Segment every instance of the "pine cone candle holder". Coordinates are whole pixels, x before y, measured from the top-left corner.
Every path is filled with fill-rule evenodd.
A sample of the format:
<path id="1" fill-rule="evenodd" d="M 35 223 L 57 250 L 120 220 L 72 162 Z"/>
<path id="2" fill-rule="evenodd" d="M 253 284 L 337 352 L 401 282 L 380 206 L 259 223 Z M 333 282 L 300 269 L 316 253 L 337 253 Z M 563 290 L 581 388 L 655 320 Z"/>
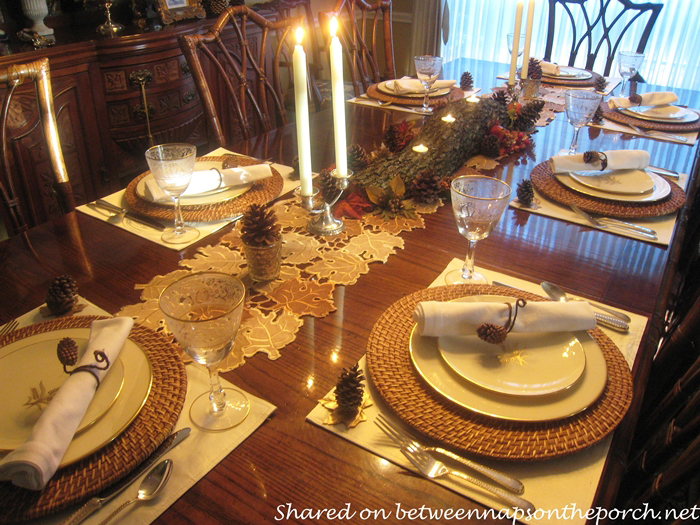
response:
<path id="1" fill-rule="evenodd" d="M 241 239 L 243 243 L 244 251 L 248 264 L 248 271 L 251 278 L 255 281 L 268 281 L 276 279 L 279 275 L 281 266 L 281 248 L 282 244 L 281 229 L 274 211 L 265 205 L 257 204 L 252 204 L 246 211 L 241 222 Z"/>
<path id="2" fill-rule="evenodd" d="M 465 72 L 461 75 L 460 82 L 460 88 L 464 91 L 468 91 L 472 90 L 473 86 L 473 78 L 470 72 Z"/>
<path id="3" fill-rule="evenodd" d="M 46 298 L 46 304 L 50 314 L 56 316 L 65 314 L 73 310 L 78 301 L 77 290 L 77 286 L 75 281 L 70 275 L 63 275 L 54 279 L 51 283 L 48 290 Z"/>

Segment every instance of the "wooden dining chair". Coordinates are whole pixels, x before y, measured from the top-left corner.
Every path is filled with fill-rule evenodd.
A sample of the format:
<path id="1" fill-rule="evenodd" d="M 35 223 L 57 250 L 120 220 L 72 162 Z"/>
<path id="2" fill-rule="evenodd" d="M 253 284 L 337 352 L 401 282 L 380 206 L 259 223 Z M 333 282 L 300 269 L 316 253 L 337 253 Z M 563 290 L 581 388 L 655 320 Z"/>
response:
<path id="1" fill-rule="evenodd" d="M 6 88 L 0 119 L 0 129 L 2 145 L 2 175 L 0 179 L 0 192 L 9 222 L 8 234 L 24 233 L 28 228 L 27 218 L 20 205 L 23 182 L 12 169 L 13 150 L 10 128 L 18 115 L 23 113 L 23 109 L 14 97 L 18 87 L 25 83 L 33 82 L 48 155 L 53 174 L 53 179 L 50 187 L 57 201 L 60 213 L 66 213 L 75 209 L 75 200 L 62 153 L 55 114 L 48 58 L 42 58 L 32 62 L 13 65 L 0 69 L 0 81 Z"/>
<path id="2" fill-rule="evenodd" d="M 556 23 L 558 15 L 558 7 L 565 14 L 572 34 L 572 39 L 569 54 L 568 65 L 573 66 L 579 53 L 585 51 L 585 68 L 592 70 L 598 57 L 604 57 L 604 68 L 601 74 L 608 76 L 624 35 L 633 24 L 645 24 L 643 32 L 636 46 L 636 52 L 643 53 L 654 25 L 663 6 L 658 3 L 640 3 L 629 0 L 549 0 L 549 12 L 546 45 L 544 59 L 550 62 L 554 48 L 565 44 L 560 35 L 564 30 L 557 31 Z M 577 28 L 575 20 L 578 15 L 582 15 L 585 25 Z"/>
<path id="3" fill-rule="evenodd" d="M 319 13 L 319 24 L 323 35 L 329 35 L 330 18 L 337 17 L 339 25 L 339 38 L 342 44 L 355 96 L 359 96 L 365 92 L 370 85 L 385 80 L 397 78 L 394 56 L 392 18 L 392 0 L 381 0 L 371 5 L 364 0 L 338 0 L 333 11 Z M 383 73 L 379 73 L 383 64 Z"/>
<path id="4" fill-rule="evenodd" d="M 228 7 L 218 18 L 210 30 L 203 34 L 180 36 L 179 43 L 191 71 L 200 96 L 212 140 L 219 146 L 230 146 L 238 141 L 245 140 L 289 123 L 279 63 L 291 60 L 291 53 L 294 43 L 290 41 L 294 28 L 304 24 L 303 18 L 296 18 L 270 21 L 247 6 Z M 250 32 L 250 25 L 260 30 Z"/>

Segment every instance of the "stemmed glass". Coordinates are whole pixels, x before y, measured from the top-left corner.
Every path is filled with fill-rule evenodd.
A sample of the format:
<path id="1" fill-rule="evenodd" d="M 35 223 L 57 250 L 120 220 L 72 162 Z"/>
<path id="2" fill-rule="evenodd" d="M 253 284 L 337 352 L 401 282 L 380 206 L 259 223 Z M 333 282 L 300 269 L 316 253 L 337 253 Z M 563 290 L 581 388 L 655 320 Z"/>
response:
<path id="1" fill-rule="evenodd" d="M 637 73 L 644 59 L 644 55 L 640 53 L 625 51 L 618 51 L 618 69 L 622 79 L 620 92 L 620 96 L 624 96 L 624 91 L 627 81 Z"/>
<path id="2" fill-rule="evenodd" d="M 180 204 L 180 196 L 187 188 L 190 182 L 195 165 L 196 157 L 196 146 L 182 143 L 173 143 L 154 146 L 148 149 L 145 154 L 150 170 L 159 187 L 175 201 L 175 216 L 174 227 L 166 229 L 161 238 L 165 243 L 178 244 L 188 243 L 196 239 L 199 235 L 199 231 L 195 228 L 186 226 L 183 221 Z"/>
<path id="3" fill-rule="evenodd" d="M 574 135 L 569 150 L 570 155 L 575 154 L 577 150 L 578 136 L 581 128 L 591 120 L 595 113 L 602 99 L 602 94 L 587 91 L 577 90 L 567 90 L 565 94 L 566 112 L 569 123 L 573 125 L 574 129 Z"/>
<path id="4" fill-rule="evenodd" d="M 487 237 L 498 222 L 508 204 L 511 190 L 508 184 L 498 179 L 486 176 L 477 175 L 457 176 L 451 183 L 451 198 L 453 211 L 459 232 L 468 240 L 468 250 L 462 270 L 455 270 L 448 273 L 445 277 L 446 284 L 454 284 L 488 282 L 484 276 L 474 271 L 474 259 L 476 242 Z"/>
<path id="5" fill-rule="evenodd" d="M 437 79 L 441 69 L 442 61 L 442 57 L 427 55 L 423 55 L 414 57 L 414 61 L 418 78 L 424 86 L 425 90 L 423 105 L 421 108 L 416 108 L 416 111 L 423 113 L 432 113 L 432 109 L 429 105 L 429 93 L 433 84 Z"/>
<path id="6" fill-rule="evenodd" d="M 169 285 L 162 293 L 159 300 L 159 306 L 165 316 L 167 326 L 187 353 L 194 361 L 207 367 L 209 372 L 211 389 L 195 399 L 190 409 L 190 418 L 197 427 L 210 431 L 223 431 L 238 425 L 246 418 L 250 407 L 246 395 L 240 390 L 222 387 L 219 380 L 217 366 L 230 352 L 240 325 L 244 306 L 245 286 L 237 277 L 217 272 L 202 272 L 188 275 Z"/>
<path id="7" fill-rule="evenodd" d="M 517 52 L 519 57 L 523 55 L 525 43 L 525 34 L 521 34 L 519 40 L 518 48 Z M 508 33 L 507 36 L 507 42 L 508 50 L 512 57 L 513 49 L 514 37 L 514 33 Z"/>

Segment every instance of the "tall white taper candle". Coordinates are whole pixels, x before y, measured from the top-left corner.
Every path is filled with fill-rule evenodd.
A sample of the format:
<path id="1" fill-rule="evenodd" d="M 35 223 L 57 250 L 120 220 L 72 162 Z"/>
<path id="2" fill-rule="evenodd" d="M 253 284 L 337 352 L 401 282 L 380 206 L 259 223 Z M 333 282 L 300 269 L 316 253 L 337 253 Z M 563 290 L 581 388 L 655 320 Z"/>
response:
<path id="1" fill-rule="evenodd" d="M 295 100 L 297 141 L 300 179 L 302 196 L 309 196 L 313 194 L 312 181 L 312 174 L 310 144 L 309 117 L 307 87 L 307 76 L 306 55 L 302 46 L 303 30 L 300 26 L 296 31 L 297 42 L 293 54 L 293 67 Z"/>
<path id="2" fill-rule="evenodd" d="M 347 154 L 345 120 L 345 101 L 343 79 L 343 71 L 342 46 L 337 36 L 338 21 L 335 17 L 331 20 L 330 27 L 331 38 L 330 51 L 332 102 L 334 121 L 335 154 L 336 158 L 336 169 L 339 176 L 347 176 Z"/>
<path id="3" fill-rule="evenodd" d="M 511 86 L 515 85 L 515 81 L 518 57 L 518 52 L 520 37 L 522 18 L 523 4 L 522 0 L 518 0 L 516 11 L 513 44 L 510 73 L 508 83 Z"/>
<path id="4" fill-rule="evenodd" d="M 526 31 L 523 56 L 523 65 L 521 71 L 521 78 L 525 79 L 528 78 L 528 74 L 530 53 L 532 36 L 535 1 L 533 0 L 529 0 L 527 14 Z"/>

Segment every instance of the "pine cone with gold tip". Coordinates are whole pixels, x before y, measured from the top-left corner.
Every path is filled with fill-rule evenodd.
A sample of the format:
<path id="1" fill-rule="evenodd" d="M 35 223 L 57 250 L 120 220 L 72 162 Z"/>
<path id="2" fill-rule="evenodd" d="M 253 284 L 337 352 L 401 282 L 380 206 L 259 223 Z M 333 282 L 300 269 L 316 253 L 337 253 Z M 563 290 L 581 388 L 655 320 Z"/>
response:
<path id="1" fill-rule="evenodd" d="M 363 374 L 356 363 L 350 370 L 344 368 L 336 385 L 335 396 L 338 407 L 337 410 L 340 414 L 349 417 L 355 416 L 362 404 L 364 391 L 364 386 L 362 382 L 365 379 Z"/>
<path id="2" fill-rule="evenodd" d="M 473 87 L 473 78 L 470 72 L 467 71 L 462 74 L 460 80 L 460 88 L 465 91 L 470 91 Z"/>
<path id="3" fill-rule="evenodd" d="M 336 179 L 332 177 L 330 169 L 322 169 L 316 180 L 319 187 L 319 191 L 325 202 L 331 203 L 342 191 L 337 186 Z"/>
<path id="4" fill-rule="evenodd" d="M 414 123 L 404 120 L 400 123 L 391 125 L 385 130 L 384 137 L 384 142 L 391 153 L 397 153 L 403 150 L 414 137 L 415 135 L 413 129 Z"/>
<path id="5" fill-rule="evenodd" d="M 52 315 L 61 315 L 71 311 L 78 301 L 77 290 L 77 285 L 74 279 L 69 275 L 63 275 L 54 279 L 51 283 L 48 290 L 46 298 L 46 304 L 49 310 Z"/>
<path id="6" fill-rule="evenodd" d="M 498 326 L 491 323 L 485 323 L 477 327 L 477 334 L 479 338 L 488 343 L 493 344 L 501 344 L 507 339 L 507 330 L 502 326 Z"/>
<path id="7" fill-rule="evenodd" d="M 528 64 L 528 78 L 533 79 L 542 79 L 542 69 L 540 61 L 534 58 L 530 58 Z"/>
<path id="8" fill-rule="evenodd" d="M 57 353 L 59 361 L 64 367 L 64 371 L 67 366 L 72 366 L 76 364 L 78 357 L 78 347 L 76 342 L 71 337 L 65 337 L 60 340 L 57 346 Z"/>
<path id="9" fill-rule="evenodd" d="M 347 156 L 347 160 L 349 169 L 355 172 L 361 170 L 369 164 L 369 156 L 365 150 L 361 145 L 357 144 L 352 144 L 348 147 Z"/>
<path id="10" fill-rule="evenodd" d="M 521 204 L 525 206 L 530 207 L 534 198 L 534 189 L 531 180 L 527 179 L 522 181 L 518 184 L 516 192 L 518 200 Z"/>
<path id="11" fill-rule="evenodd" d="M 281 239 L 281 229 L 274 211 L 266 205 L 260 204 L 251 204 L 244 213 L 241 223 L 241 238 L 244 243 L 250 246 L 256 246 L 260 247 L 272 245 Z"/>
<path id="12" fill-rule="evenodd" d="M 445 190 L 445 185 L 441 177 L 432 170 L 425 170 L 417 175 L 414 179 L 410 191 L 410 195 L 416 202 L 429 203 L 436 201 Z"/>
<path id="13" fill-rule="evenodd" d="M 606 79 L 601 76 L 595 79 L 595 90 L 602 93 L 605 92 L 608 83 Z"/>

